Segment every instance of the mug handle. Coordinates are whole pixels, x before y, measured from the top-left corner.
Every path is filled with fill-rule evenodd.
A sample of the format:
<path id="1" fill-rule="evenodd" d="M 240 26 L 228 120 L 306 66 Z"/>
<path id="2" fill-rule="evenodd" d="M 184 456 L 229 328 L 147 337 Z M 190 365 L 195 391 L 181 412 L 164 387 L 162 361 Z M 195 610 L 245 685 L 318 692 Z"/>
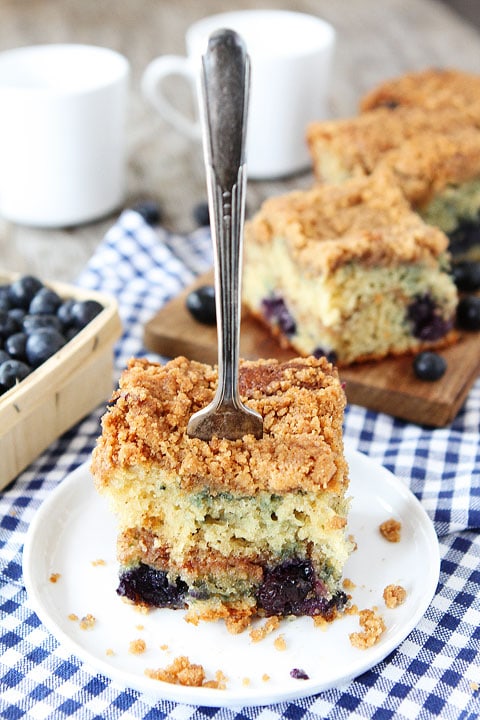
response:
<path id="1" fill-rule="evenodd" d="M 196 140 L 201 140 L 201 128 L 200 123 L 190 119 L 172 105 L 162 92 L 162 81 L 169 76 L 181 76 L 188 80 L 192 88 L 192 91 L 195 95 L 195 78 L 188 58 L 174 55 L 166 55 L 155 59 L 146 67 L 141 80 L 141 88 L 144 96 L 156 109 L 165 120 L 178 130 L 191 139 Z"/>

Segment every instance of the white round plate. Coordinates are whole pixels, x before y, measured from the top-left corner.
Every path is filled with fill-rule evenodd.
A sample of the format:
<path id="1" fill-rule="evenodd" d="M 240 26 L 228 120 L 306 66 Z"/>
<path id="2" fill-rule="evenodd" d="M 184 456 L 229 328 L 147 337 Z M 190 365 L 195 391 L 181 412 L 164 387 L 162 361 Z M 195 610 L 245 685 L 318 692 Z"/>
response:
<path id="1" fill-rule="evenodd" d="M 133 688 L 154 698 L 206 706 L 264 705 L 303 697 L 346 684 L 382 660 L 403 641 L 421 619 L 435 592 L 439 575 L 439 545 L 431 522 L 415 496 L 386 469 L 352 449 L 346 453 L 350 468 L 352 502 L 348 528 L 359 545 L 348 561 L 343 575 L 354 583 L 351 600 L 361 609 L 377 607 L 387 626 L 378 643 L 365 651 L 350 645 L 349 633 L 359 631 L 358 615 L 348 615 L 328 625 L 327 629 L 315 627 L 311 618 L 284 619 L 277 630 L 254 644 L 248 630 L 238 635 L 229 634 L 222 622 L 193 624 L 185 622 L 183 610 L 156 609 L 144 615 L 116 595 L 117 567 L 115 557 L 116 527 L 105 500 L 97 494 L 86 463 L 73 471 L 41 506 L 29 528 L 23 554 L 24 580 L 32 607 L 49 631 L 72 652 L 93 668 L 123 686 Z M 208 681 L 220 670 L 227 678 L 226 689 L 186 687 L 155 680 L 144 675 L 146 669 L 166 668 L 176 657 L 184 655 L 204 667 Z M 403 585 L 407 593 L 405 603 L 394 609 L 385 608 L 382 590 L 390 583 Z M 389 543 L 379 534 L 378 526 L 392 516 L 402 523 L 401 542 Z M 79 622 L 68 618 L 74 613 L 79 619 L 91 613 L 96 620 L 93 629 L 81 629 Z M 147 648 L 141 655 L 130 652 L 130 642 L 142 638 Z M 293 668 L 304 670 L 309 679 L 295 679 L 289 674 Z M 284 641 L 283 651 L 274 641 L 281 635 Z"/>

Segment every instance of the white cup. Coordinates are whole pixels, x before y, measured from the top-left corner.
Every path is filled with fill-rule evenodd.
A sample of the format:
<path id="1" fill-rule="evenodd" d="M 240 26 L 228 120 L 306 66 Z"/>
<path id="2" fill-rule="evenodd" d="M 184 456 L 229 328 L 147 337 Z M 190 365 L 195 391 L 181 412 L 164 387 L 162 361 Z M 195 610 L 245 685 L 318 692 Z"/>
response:
<path id="1" fill-rule="evenodd" d="M 278 10 L 244 10 L 209 16 L 191 25 L 186 32 L 187 57 L 167 55 L 155 59 L 146 68 L 142 78 L 142 92 L 166 121 L 191 138 L 201 139 L 201 131 L 198 119 L 190 119 L 171 104 L 164 91 L 166 78 L 176 76 L 187 78 L 195 94 L 202 55 L 206 49 L 209 35 L 216 29 L 228 28 L 237 32 L 244 40 L 251 59 L 251 89 L 246 147 L 248 176 L 253 179 L 267 179 L 284 177 L 306 169 L 312 164 L 305 139 L 305 131 L 309 122 L 327 117 L 327 107 L 330 71 L 335 41 L 335 32 L 332 26 L 320 18 L 302 13 Z"/>
<path id="2" fill-rule="evenodd" d="M 119 208 L 124 198 L 126 167 L 126 111 L 130 67 L 125 57 L 107 48 L 70 44 L 50 44 L 18 48 L 0 53 L 0 215 L 13 222 L 38 227 L 67 227 L 95 220 Z"/>

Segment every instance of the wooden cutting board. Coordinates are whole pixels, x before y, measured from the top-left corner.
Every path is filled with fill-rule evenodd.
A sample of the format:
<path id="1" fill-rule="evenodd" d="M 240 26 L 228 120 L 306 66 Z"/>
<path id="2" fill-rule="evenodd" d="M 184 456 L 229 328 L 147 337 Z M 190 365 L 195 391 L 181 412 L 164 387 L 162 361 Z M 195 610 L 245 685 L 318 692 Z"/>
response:
<path id="1" fill-rule="evenodd" d="M 421 381 L 415 377 L 412 367 L 412 355 L 361 364 L 339 370 L 345 385 L 348 402 L 383 412 L 414 423 L 437 427 L 445 426 L 456 416 L 480 370 L 480 333 L 464 333 L 456 344 L 441 351 L 448 364 L 446 374 L 437 382 Z M 194 287 L 212 283 L 211 272 L 199 278 L 180 295 L 171 301 L 147 323 L 144 329 L 144 340 L 147 348 L 163 356 L 171 358 L 182 355 L 190 359 L 215 364 L 217 360 L 217 345 L 216 328 L 204 325 L 194 320 L 186 308 L 185 299 Z M 249 359 L 264 358 L 288 359 L 296 355 L 293 351 L 283 349 L 259 322 L 248 316 L 244 316 L 241 325 L 241 357 Z"/>

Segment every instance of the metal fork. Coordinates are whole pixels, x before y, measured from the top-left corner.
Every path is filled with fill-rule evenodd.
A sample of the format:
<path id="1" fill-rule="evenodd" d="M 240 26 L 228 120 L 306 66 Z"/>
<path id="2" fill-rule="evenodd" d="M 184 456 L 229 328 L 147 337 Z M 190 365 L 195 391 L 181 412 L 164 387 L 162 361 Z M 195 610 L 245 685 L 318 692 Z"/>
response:
<path id="1" fill-rule="evenodd" d="M 187 428 L 187 435 L 209 441 L 214 436 L 235 440 L 250 434 L 261 439 L 263 432 L 263 421 L 260 415 L 243 404 L 239 395 L 239 350 L 241 307 L 241 277 L 246 178 L 245 157 L 245 145 L 250 76 L 250 63 L 243 40 L 231 29 L 218 30 L 210 36 L 207 50 L 202 60 L 203 142 L 214 254 L 218 347 L 218 386 L 213 400 L 208 406 L 191 416 Z"/>

